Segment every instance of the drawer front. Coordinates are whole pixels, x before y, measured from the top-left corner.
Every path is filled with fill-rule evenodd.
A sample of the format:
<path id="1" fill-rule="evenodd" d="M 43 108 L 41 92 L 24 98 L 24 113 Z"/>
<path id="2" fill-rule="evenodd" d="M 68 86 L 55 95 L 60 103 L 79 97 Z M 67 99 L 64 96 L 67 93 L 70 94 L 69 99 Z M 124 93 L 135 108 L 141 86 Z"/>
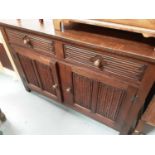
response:
<path id="1" fill-rule="evenodd" d="M 53 55 L 54 57 L 55 53 L 54 46 L 54 41 L 53 41 L 50 39 L 42 37 L 36 35 L 28 34 L 30 33 L 25 33 L 18 31 L 10 29 L 6 29 L 6 32 L 10 43 L 26 47 L 26 48 L 30 48 L 35 50 L 36 52 L 38 51 L 42 53 L 42 54 L 49 55 Z"/>
<path id="2" fill-rule="evenodd" d="M 70 61 L 68 62 L 79 63 L 85 65 L 92 68 L 93 69 L 104 73 L 107 74 L 132 80 L 141 81 L 145 72 L 146 68 L 147 68 L 147 64 L 144 63 L 139 61 L 135 61 L 135 60 L 119 56 L 117 56 L 114 54 L 110 54 L 106 52 L 99 53 L 98 51 L 95 51 L 83 48 L 84 47 L 77 47 L 70 45 L 66 45 L 65 43 L 64 48 L 64 54 L 65 60 Z"/>

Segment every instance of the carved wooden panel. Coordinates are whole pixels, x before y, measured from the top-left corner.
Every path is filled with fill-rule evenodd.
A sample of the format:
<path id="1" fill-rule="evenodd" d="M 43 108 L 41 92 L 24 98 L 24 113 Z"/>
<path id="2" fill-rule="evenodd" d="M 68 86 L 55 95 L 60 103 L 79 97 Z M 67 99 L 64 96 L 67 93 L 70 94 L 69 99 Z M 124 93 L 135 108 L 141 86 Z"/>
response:
<path id="1" fill-rule="evenodd" d="M 110 86 L 104 84 L 100 82 L 99 81 L 98 87 L 97 104 L 96 113 L 104 116 L 110 119 L 115 121 L 118 115 L 119 110 L 121 105 L 127 94 L 125 93 L 128 93 L 124 90 Z"/>
<path id="2" fill-rule="evenodd" d="M 53 94 L 56 95 L 56 92 L 53 88 L 54 83 L 55 85 L 54 81 L 52 71 L 50 67 L 49 66 L 36 61 L 35 63 L 36 67 L 39 77 L 41 87 L 43 90 Z"/>
<path id="3" fill-rule="evenodd" d="M 8 36 L 9 42 L 15 44 L 29 48 L 31 48 L 35 50 L 35 51 L 39 51 L 43 54 L 47 55 L 51 55 L 51 56 L 55 55 L 54 45 L 54 41 L 53 41 L 50 39 L 42 37 L 36 36 L 38 35 L 33 35 L 31 34 L 18 31 L 10 29 L 6 29 L 6 32 Z M 29 46 L 25 44 L 24 43 L 24 38 L 29 39 L 29 44 L 30 42 L 31 46 Z"/>
<path id="4" fill-rule="evenodd" d="M 28 82 L 29 83 L 34 85 L 38 87 L 39 87 L 39 83 L 36 76 L 35 71 L 33 64 L 33 61 L 27 57 L 23 56 L 24 55 L 17 54 L 17 56 L 21 65 L 22 69 L 23 70 L 25 75 Z"/>
<path id="5" fill-rule="evenodd" d="M 73 73 L 73 83 L 74 89 L 73 87 L 74 91 L 73 89 L 74 97 L 74 101 L 77 105 L 78 104 L 83 107 L 89 109 L 91 108 L 92 97 L 93 93 L 92 95 L 93 84 L 93 80 L 90 79 L 86 77 L 81 76 L 75 73 Z"/>
<path id="6" fill-rule="evenodd" d="M 135 62 L 134 60 L 119 56 L 113 55 L 111 54 L 110 56 L 107 52 L 103 52 L 103 54 L 100 54 L 99 52 L 86 49 L 80 47 L 76 47 L 69 45 L 64 45 L 64 47 L 65 59 L 70 62 L 73 62 L 83 64 L 88 66 L 95 70 L 103 72 L 107 74 L 111 74 L 116 76 L 138 81 L 141 81 L 143 77 L 145 71 L 147 67 L 147 65 L 141 62 Z M 93 58 L 95 62 L 95 57 L 100 57 L 101 64 L 99 68 L 94 65 Z"/>
<path id="7" fill-rule="evenodd" d="M 118 113 L 123 102 L 127 94 L 127 90 L 121 89 L 122 88 L 117 88 L 113 86 L 105 84 L 102 82 L 98 82 L 89 78 L 73 73 L 73 89 L 74 103 L 80 105 L 80 106 L 90 110 L 97 114 L 101 115 L 114 121 L 117 119 Z M 96 85 L 97 85 L 97 92 L 93 92 L 93 90 Z M 93 103 L 93 99 L 95 95 L 96 99 L 95 98 Z M 95 107 L 95 110 L 91 109 Z"/>

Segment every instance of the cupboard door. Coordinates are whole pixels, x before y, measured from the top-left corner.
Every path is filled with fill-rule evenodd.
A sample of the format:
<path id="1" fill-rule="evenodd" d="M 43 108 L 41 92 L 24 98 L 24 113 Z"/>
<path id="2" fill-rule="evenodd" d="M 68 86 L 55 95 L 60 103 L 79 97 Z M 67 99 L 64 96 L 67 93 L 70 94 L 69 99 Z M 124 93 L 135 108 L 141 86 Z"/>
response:
<path id="1" fill-rule="evenodd" d="M 123 122 L 127 116 L 129 110 L 132 105 L 132 98 L 134 98 L 136 94 L 137 90 L 137 89 L 130 86 L 118 80 L 111 79 L 110 77 L 105 77 L 102 75 L 98 76 L 100 75 L 91 71 L 86 70 L 82 70 L 77 67 L 73 67 L 62 65 L 61 66 L 60 72 L 63 85 L 63 92 L 65 103 L 73 107 L 77 110 L 82 112 L 87 115 L 92 117 L 108 125 L 117 129 L 120 129 L 123 124 Z M 62 74 L 64 74 L 67 76 L 63 77 L 62 78 Z"/>
<path id="2" fill-rule="evenodd" d="M 34 62 L 34 63 L 36 70 L 38 78 L 39 84 L 40 82 L 40 87 L 44 93 L 45 93 L 49 96 L 53 97 L 60 101 L 61 101 L 60 86 L 58 78 L 57 67 L 56 62 L 54 61 L 48 62 L 50 63 L 45 63 L 37 61 Z"/>
<path id="3" fill-rule="evenodd" d="M 27 82 L 30 89 L 35 90 L 43 94 L 56 100 L 62 101 L 61 100 L 60 88 L 59 84 L 57 70 L 56 63 L 53 59 L 53 61 L 51 61 L 44 59 L 41 61 L 36 57 L 31 58 L 25 55 L 18 53 L 16 53 L 16 58 L 17 58 L 20 65 L 20 67 L 21 67 Z"/>

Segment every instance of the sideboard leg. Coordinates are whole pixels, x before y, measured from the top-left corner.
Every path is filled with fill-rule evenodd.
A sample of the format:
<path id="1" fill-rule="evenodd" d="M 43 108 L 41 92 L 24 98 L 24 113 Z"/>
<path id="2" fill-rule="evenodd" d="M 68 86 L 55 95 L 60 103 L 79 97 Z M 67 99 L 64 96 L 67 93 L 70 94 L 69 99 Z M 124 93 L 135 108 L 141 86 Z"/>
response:
<path id="1" fill-rule="evenodd" d="M 25 89 L 27 92 L 31 92 L 31 90 L 28 86 L 26 82 L 22 79 Z"/>
<path id="2" fill-rule="evenodd" d="M 142 134 L 144 128 L 145 122 L 143 120 L 139 120 L 137 125 L 135 129 L 132 134 L 134 135 L 138 135 Z"/>
<path id="3" fill-rule="evenodd" d="M 0 121 L 4 122 L 5 120 L 6 122 L 6 118 L 4 114 L 1 110 L 0 108 Z"/>
<path id="4" fill-rule="evenodd" d="M 6 121 L 6 118 L 4 114 L 1 110 L 0 108 L 0 121 L 2 122 Z M 4 132 L 0 131 L 0 135 L 3 135 L 3 133 Z"/>
<path id="5" fill-rule="evenodd" d="M 126 125 L 124 125 L 120 131 L 119 135 L 131 135 L 131 128 L 130 128 Z"/>
<path id="6" fill-rule="evenodd" d="M 27 87 L 25 87 L 25 88 L 27 92 L 31 92 L 31 89 Z"/>
<path id="7" fill-rule="evenodd" d="M 120 131 L 119 135 L 130 135 L 130 132 L 128 131 L 122 131 L 124 130 Z"/>

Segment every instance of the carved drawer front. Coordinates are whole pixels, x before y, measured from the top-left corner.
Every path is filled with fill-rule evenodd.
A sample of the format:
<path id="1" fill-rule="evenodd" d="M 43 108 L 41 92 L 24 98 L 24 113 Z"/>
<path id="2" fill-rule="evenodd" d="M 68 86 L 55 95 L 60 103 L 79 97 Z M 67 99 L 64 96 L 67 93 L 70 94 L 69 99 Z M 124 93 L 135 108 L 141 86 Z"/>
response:
<path id="1" fill-rule="evenodd" d="M 26 47 L 27 48 L 29 48 L 34 49 L 37 53 L 38 51 L 42 53 L 42 54 L 54 56 L 55 55 L 54 46 L 54 41 L 53 41 L 50 39 L 38 36 L 39 35 L 34 35 L 27 33 L 25 33 L 18 31 L 10 29 L 6 29 L 6 32 L 10 43 Z"/>
<path id="2" fill-rule="evenodd" d="M 70 45 L 64 45 L 64 54 L 65 60 L 66 60 L 70 62 L 82 64 L 92 68 L 93 69 L 104 73 L 107 74 L 132 80 L 141 81 L 145 72 L 146 69 L 148 65 L 142 62 L 120 56 L 118 56 L 114 54 L 110 54 L 106 52 L 100 52 L 82 48 L 83 47 L 77 47 Z"/>

